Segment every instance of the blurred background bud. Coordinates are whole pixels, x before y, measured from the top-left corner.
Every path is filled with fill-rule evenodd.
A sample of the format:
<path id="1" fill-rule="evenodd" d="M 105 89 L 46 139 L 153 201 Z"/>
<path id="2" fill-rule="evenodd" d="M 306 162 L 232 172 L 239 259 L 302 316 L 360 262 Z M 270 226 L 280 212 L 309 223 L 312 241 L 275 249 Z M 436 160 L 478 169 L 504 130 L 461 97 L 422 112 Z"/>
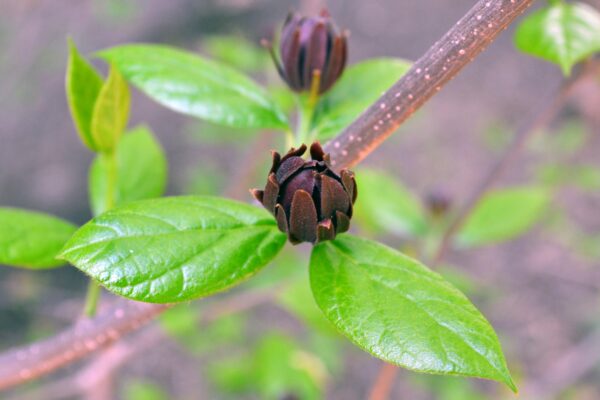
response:
<path id="1" fill-rule="evenodd" d="M 262 42 L 271 48 L 271 54 L 281 77 L 291 89 L 298 92 L 311 90 L 314 84 L 320 95 L 330 89 L 341 75 L 344 69 L 347 58 L 347 36 L 346 32 L 340 32 L 327 11 L 323 10 L 318 17 L 305 17 L 295 13 L 290 13 L 285 22 L 281 34 L 279 58 L 270 44 L 266 41 Z"/>

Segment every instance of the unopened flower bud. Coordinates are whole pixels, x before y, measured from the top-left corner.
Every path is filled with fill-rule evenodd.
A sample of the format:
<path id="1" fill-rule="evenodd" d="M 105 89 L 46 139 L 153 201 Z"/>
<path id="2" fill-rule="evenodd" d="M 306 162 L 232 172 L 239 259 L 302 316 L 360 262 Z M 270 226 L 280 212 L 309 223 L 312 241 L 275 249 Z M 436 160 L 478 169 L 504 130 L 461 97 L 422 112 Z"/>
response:
<path id="1" fill-rule="evenodd" d="M 326 92 L 336 82 L 343 72 L 347 58 L 347 34 L 338 30 L 327 11 L 323 10 L 318 17 L 304 17 L 294 13 L 290 13 L 285 22 L 281 33 L 280 48 L 280 61 L 276 56 L 274 51 L 271 47 L 271 53 L 280 75 L 291 89 L 298 92 L 311 90 L 316 83 L 319 94 Z"/>
<path id="2" fill-rule="evenodd" d="M 294 244 L 305 242 L 317 243 L 322 241 L 334 239 L 337 234 L 348 230 L 357 193 L 354 175 L 350 170 L 342 169 L 339 176 L 330 167 L 328 155 L 324 153 L 319 143 L 315 141 L 310 148 L 311 160 L 306 162 L 302 157 L 307 148 L 304 144 L 298 149 L 293 148 L 282 158 L 278 152 L 273 152 L 273 162 L 265 189 L 251 191 L 254 196 L 269 211 L 275 216 L 279 229 L 288 234 L 289 240 Z"/>
<path id="3" fill-rule="evenodd" d="M 446 215 L 450 208 L 452 202 L 449 196 L 444 192 L 438 190 L 428 193 L 425 199 L 426 208 L 433 217 L 440 217 Z"/>

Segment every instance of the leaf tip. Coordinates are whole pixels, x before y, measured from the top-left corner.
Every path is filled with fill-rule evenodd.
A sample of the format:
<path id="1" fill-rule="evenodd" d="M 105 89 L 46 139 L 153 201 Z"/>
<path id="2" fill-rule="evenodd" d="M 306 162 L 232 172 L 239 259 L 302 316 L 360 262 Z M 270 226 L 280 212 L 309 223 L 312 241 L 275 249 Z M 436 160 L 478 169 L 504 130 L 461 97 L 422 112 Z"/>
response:
<path id="1" fill-rule="evenodd" d="M 513 380 L 509 373 L 507 371 L 507 376 L 503 378 L 503 383 L 505 383 L 514 394 L 517 395 L 519 394 L 519 390 Z"/>

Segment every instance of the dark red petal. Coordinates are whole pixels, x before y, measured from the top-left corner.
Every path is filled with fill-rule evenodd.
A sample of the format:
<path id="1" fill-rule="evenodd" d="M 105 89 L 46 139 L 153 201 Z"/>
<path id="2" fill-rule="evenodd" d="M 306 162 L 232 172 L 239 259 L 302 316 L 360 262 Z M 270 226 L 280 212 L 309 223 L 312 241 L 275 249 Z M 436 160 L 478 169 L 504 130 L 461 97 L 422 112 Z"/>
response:
<path id="1" fill-rule="evenodd" d="M 336 74 L 336 80 L 340 77 L 346 65 L 348 52 L 347 42 L 348 32 L 346 31 L 341 35 L 342 47 L 342 60 L 340 64 L 339 68 Z"/>
<path id="2" fill-rule="evenodd" d="M 301 157 L 290 157 L 280 164 L 280 165 L 276 172 L 276 177 L 281 186 L 288 178 L 304 166 L 305 162 Z"/>
<path id="3" fill-rule="evenodd" d="M 325 154 L 319 142 L 315 141 L 311 146 L 310 148 L 310 152 L 312 160 L 321 161 L 325 160 L 324 159 Z"/>
<path id="4" fill-rule="evenodd" d="M 306 46 L 306 54 L 304 62 L 303 77 L 304 89 L 310 89 L 314 78 L 315 69 L 321 73 L 323 72 L 327 59 L 327 31 L 324 22 L 318 22 L 312 31 Z"/>
<path id="5" fill-rule="evenodd" d="M 350 219 L 343 212 L 337 211 L 336 214 L 336 233 L 341 233 L 345 232 L 349 229 L 350 223 Z"/>
<path id="6" fill-rule="evenodd" d="M 294 31 L 296 30 L 301 19 L 301 17 L 298 13 L 290 12 L 287 17 L 283 25 L 281 33 L 281 46 L 285 46 L 289 45 L 289 41 Z"/>
<path id="7" fill-rule="evenodd" d="M 284 185 L 281 186 L 281 200 L 279 201 L 284 207 L 288 215 L 290 215 L 291 206 L 295 192 L 298 190 L 303 190 L 310 194 L 312 194 L 314 190 L 316 182 L 316 172 L 313 170 L 305 170 L 307 169 L 301 171 L 286 181 Z"/>
<path id="8" fill-rule="evenodd" d="M 285 73 L 286 81 L 291 88 L 297 91 L 302 89 L 299 73 L 300 55 L 301 44 L 300 41 L 300 30 L 296 28 L 291 35 L 289 44 L 284 47 L 282 42 L 280 49 L 281 55 L 281 59 Z"/>
<path id="9" fill-rule="evenodd" d="M 254 189 L 250 189 L 250 192 L 254 198 L 262 204 L 263 202 L 264 191 L 262 190 Z"/>
<path id="10" fill-rule="evenodd" d="M 275 215 L 277 222 L 278 227 L 282 232 L 287 233 L 288 231 L 288 226 L 287 217 L 285 211 L 281 205 L 277 204 L 275 208 Z"/>
<path id="11" fill-rule="evenodd" d="M 312 198 L 310 194 L 302 189 L 295 192 L 292 202 L 289 227 L 290 237 L 303 242 L 309 242 L 313 243 L 316 241 L 317 219 L 317 212 Z"/>
<path id="12" fill-rule="evenodd" d="M 317 243 L 328 240 L 333 240 L 335 237 L 335 228 L 330 218 L 320 222 L 317 226 Z"/>
<path id="13" fill-rule="evenodd" d="M 281 160 L 281 163 L 289 158 L 297 156 L 297 157 L 301 157 L 305 152 L 307 148 L 306 144 L 302 144 L 298 149 L 292 148 L 285 154 Z"/>
<path id="14" fill-rule="evenodd" d="M 327 70 L 322 77 L 321 84 L 321 89 L 320 93 L 327 91 L 336 81 L 339 77 L 344 67 L 346 60 L 346 40 L 344 36 L 337 36 L 334 40 L 332 48 L 331 48 L 327 66 Z"/>
<path id="15" fill-rule="evenodd" d="M 263 206 L 269 211 L 274 214 L 276 204 L 279 192 L 279 185 L 277 181 L 274 173 L 270 173 L 268 179 L 265 189 L 263 197 Z"/>
<path id="16" fill-rule="evenodd" d="M 336 211 L 347 212 L 350 205 L 349 198 L 341 183 L 334 179 L 326 175 L 321 175 L 321 219 L 329 218 L 334 216 Z"/>
<path id="17" fill-rule="evenodd" d="M 279 166 L 281 161 L 281 157 L 279 153 L 275 151 L 272 151 L 272 166 L 269 172 L 270 173 L 275 172 Z"/>
<path id="18" fill-rule="evenodd" d="M 354 173 L 346 169 L 343 169 L 340 171 L 342 183 L 350 198 L 352 199 L 352 203 L 354 203 L 356 199 L 356 185 L 354 177 Z"/>

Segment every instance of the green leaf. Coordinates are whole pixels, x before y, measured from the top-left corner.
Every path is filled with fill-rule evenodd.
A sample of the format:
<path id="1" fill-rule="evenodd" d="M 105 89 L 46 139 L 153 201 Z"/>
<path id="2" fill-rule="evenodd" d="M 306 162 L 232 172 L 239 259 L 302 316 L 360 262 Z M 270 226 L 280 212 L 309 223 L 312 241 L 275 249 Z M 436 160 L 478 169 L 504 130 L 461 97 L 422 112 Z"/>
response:
<path id="1" fill-rule="evenodd" d="M 578 2 L 574 3 L 568 3 L 560 1 L 549 5 L 533 13 L 523 20 L 515 32 L 515 44 L 518 49 L 528 54 L 539 57 L 559 65 L 565 75 L 569 75 L 572 66 L 599 51 L 600 51 L 600 13 L 592 7 L 586 4 Z"/>
<path id="2" fill-rule="evenodd" d="M 322 398 L 321 388 L 326 377 L 326 368 L 318 357 L 301 348 L 291 339 L 280 334 L 274 333 L 263 338 L 259 344 L 254 357 L 255 363 L 254 367 L 255 383 L 261 399 L 275 400 L 284 398 L 288 394 L 294 395 L 298 398 L 308 400 L 312 399 L 316 400 Z"/>
<path id="3" fill-rule="evenodd" d="M 311 286 L 317 303 L 328 319 L 345 335 L 358 346 L 385 361 L 410 369 L 422 372 L 478 377 L 503 382 L 516 391 L 508 370 L 498 339 L 491 325 L 466 297 L 438 274 L 428 269 L 417 261 L 379 243 L 348 235 L 341 235 L 336 240 L 321 243 L 314 247 L 310 264 L 310 276 Z"/>
<path id="4" fill-rule="evenodd" d="M 275 105 L 267 95 L 263 88 L 246 76 L 227 66 L 203 58 L 197 55 L 165 46 L 153 45 L 124 45 L 99 52 L 101 57 L 116 65 L 129 81 L 149 96 L 161 104 L 176 111 L 201 118 L 217 124 L 240 128 L 275 128 L 288 129 L 287 118 Z"/>
<path id="5" fill-rule="evenodd" d="M 126 127 L 129 116 L 130 102 L 130 93 L 126 82 L 121 74 L 115 66 L 111 64 L 109 75 L 99 93 L 94 107 L 91 125 L 92 136 L 97 148 L 103 151 L 112 151 L 117 144 L 122 134 Z"/>
<path id="6" fill-rule="evenodd" d="M 126 380 L 123 392 L 123 398 L 130 400 L 168 400 L 170 396 L 161 386 L 151 381 L 141 380 Z"/>
<path id="7" fill-rule="evenodd" d="M 102 79 L 92 66 L 79 54 L 73 41 L 68 39 L 69 51 L 69 57 L 66 76 L 66 93 L 68 103 L 75 126 L 82 141 L 90 150 L 96 151 L 97 147 L 92 136 L 91 127 L 92 116 L 95 103 L 103 83 Z"/>
<path id="8" fill-rule="evenodd" d="M 60 266 L 63 262 L 55 258 L 62 247 L 77 229 L 75 225 L 63 220 L 46 214 L 13 208 L 0 208 L 0 264 L 37 269 L 42 269 Z"/>
<path id="9" fill-rule="evenodd" d="M 550 198 L 549 192 L 541 188 L 529 187 L 522 187 L 494 191 L 485 196 L 469 216 L 460 230 L 456 239 L 458 245 L 465 247 L 496 243 L 512 239 L 526 232 L 538 222 L 549 204 Z"/>
<path id="10" fill-rule="evenodd" d="M 115 205 L 121 205 L 127 202 L 158 197 L 164 193 L 167 177 L 167 162 L 161 146 L 147 127 L 140 126 L 134 129 L 123 136 L 116 149 L 117 176 L 115 189 L 113 194 Z M 91 165 L 89 179 L 89 186 L 90 202 L 94 215 L 98 215 L 107 210 L 107 197 L 109 161 L 106 155 L 100 153 Z"/>
<path id="11" fill-rule="evenodd" d="M 385 91 L 410 69 L 411 63 L 403 59 L 381 58 L 368 60 L 353 65 L 348 68 L 333 88 L 322 97 L 318 104 L 312 128 L 317 131 L 317 137 L 322 140 L 332 138 L 347 126 L 365 110 Z"/>
<path id="12" fill-rule="evenodd" d="M 179 302 L 213 294 L 233 286 L 250 277 L 271 261 L 284 245 L 286 238 L 277 228 L 273 217 L 263 209 L 223 198 L 185 196 L 138 201 L 109 211 L 94 219 L 82 227 L 63 248 L 61 257 L 92 277 L 112 292 L 134 300 L 158 303 Z"/>
<path id="13" fill-rule="evenodd" d="M 399 180 L 383 172 L 369 169 L 362 169 L 356 173 L 357 186 L 360 195 L 356 204 L 354 218 L 368 230 L 380 230 L 384 232 L 391 232 L 401 235 L 419 236 L 427 230 L 427 220 L 425 212 L 420 203 Z"/>

